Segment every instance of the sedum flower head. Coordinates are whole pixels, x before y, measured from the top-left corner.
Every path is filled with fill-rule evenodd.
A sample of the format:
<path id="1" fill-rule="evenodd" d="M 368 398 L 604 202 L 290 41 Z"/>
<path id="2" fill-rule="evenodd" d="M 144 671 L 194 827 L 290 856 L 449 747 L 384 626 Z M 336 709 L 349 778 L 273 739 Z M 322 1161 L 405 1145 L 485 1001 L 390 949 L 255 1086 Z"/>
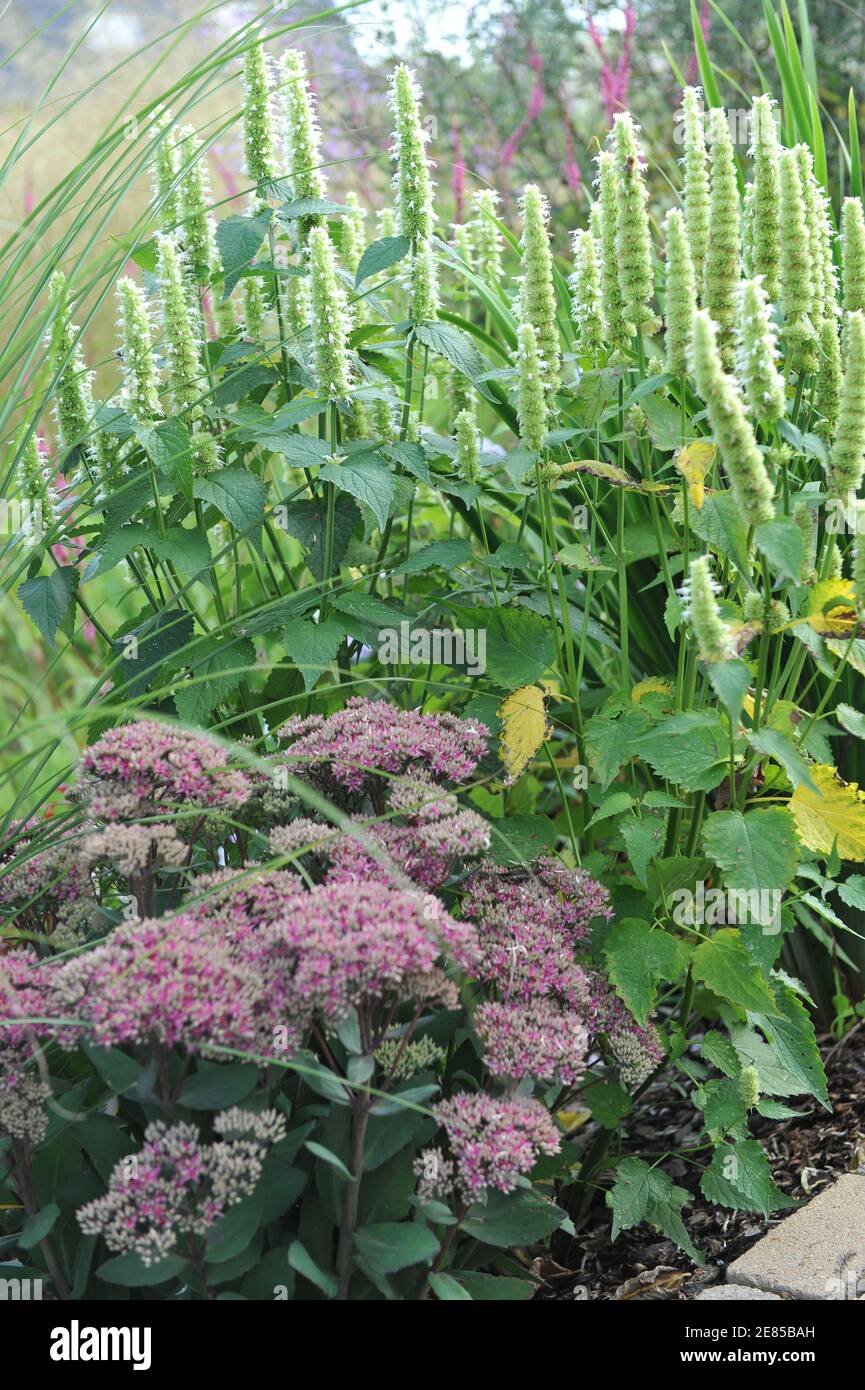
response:
<path id="1" fill-rule="evenodd" d="M 251 788 L 245 775 L 229 766 L 229 752 L 209 738 L 154 721 L 143 720 L 109 730 L 85 750 L 79 765 L 80 792 L 91 818 L 122 821 L 168 814 L 182 804 L 212 809 L 236 809 L 248 798 Z"/>
<path id="2" fill-rule="evenodd" d="M 718 329 L 718 336 L 723 363 L 728 366 L 732 360 L 732 340 L 737 308 L 737 290 L 741 268 L 741 246 L 738 183 L 727 112 L 721 108 L 712 108 L 708 114 L 711 180 L 710 219 L 704 275 L 703 303 Z"/>
<path id="3" fill-rule="evenodd" d="M 814 342 L 816 337 L 811 316 L 814 305 L 811 252 L 801 168 L 796 149 L 784 151 L 781 157 L 780 250 L 780 294 L 784 312 L 783 337 L 792 354 L 793 365 L 800 370 L 812 370 L 815 363 Z"/>
<path id="4" fill-rule="evenodd" d="M 731 656 L 730 632 L 720 613 L 717 602 L 718 586 L 711 573 L 708 559 L 704 554 L 692 560 L 688 579 L 680 592 L 684 604 L 683 613 L 693 632 L 696 640 L 701 660 L 710 663 L 722 662 Z"/>
<path id="5" fill-rule="evenodd" d="M 251 210 L 255 213 L 267 206 L 268 196 L 266 186 L 275 178 L 274 134 L 267 58 L 262 44 L 247 49 L 244 60 L 244 171 L 255 186 L 251 196 Z"/>
<path id="6" fill-rule="evenodd" d="M 518 1001 L 484 1003 L 475 1011 L 475 1026 L 484 1047 L 484 1063 L 493 1076 L 512 1082 L 528 1077 L 538 1080 L 569 1085 L 576 1084 L 584 1073 L 588 1036 L 584 1021 L 575 1010 L 563 1008 L 548 999 L 541 998 L 529 1003 Z"/>
<path id="7" fill-rule="evenodd" d="M 597 158 L 597 180 L 598 200 L 592 216 L 593 233 L 598 237 L 600 254 L 603 311 L 610 342 L 619 347 L 630 335 L 623 316 L 621 289 L 617 266 L 617 224 L 618 180 L 615 156 L 610 150 L 600 152 Z"/>
<path id="8" fill-rule="evenodd" d="M 153 350 L 149 309 L 145 293 L 130 277 L 122 277 L 117 286 L 123 374 L 121 396 L 122 405 L 136 420 L 145 421 L 162 415 L 159 397 L 159 377 Z"/>
<path id="9" fill-rule="evenodd" d="M 687 370 L 694 314 L 696 310 L 696 284 L 694 268 L 689 247 L 685 219 L 680 209 L 672 208 L 667 214 L 664 225 L 666 250 L 666 275 L 665 298 L 666 320 L 666 366 L 668 371 L 683 376 Z"/>
<path id="10" fill-rule="evenodd" d="M 181 150 L 185 166 L 182 179 L 180 199 L 183 229 L 182 238 L 198 283 L 209 283 L 220 271 L 220 259 L 216 242 L 216 223 L 209 211 L 211 196 L 207 167 L 203 157 L 203 146 L 197 139 L 191 125 L 180 128 L 179 136 L 182 141 Z"/>
<path id="11" fill-rule="evenodd" d="M 843 306 L 846 313 L 865 309 L 865 221 L 861 199 L 851 197 L 844 200 L 841 222 L 842 273 Z"/>
<path id="12" fill-rule="evenodd" d="M 282 136 L 285 161 L 294 199 L 322 199 L 326 193 L 326 180 L 321 168 L 321 135 L 316 116 L 315 99 L 308 80 L 306 58 L 302 50 L 290 48 L 282 55 L 279 64 L 279 82 L 282 105 Z M 321 215 L 314 215 L 300 220 L 302 237 L 312 225 L 322 225 Z"/>
<path id="13" fill-rule="evenodd" d="M 830 456 L 827 490 L 830 498 L 845 499 L 850 492 L 858 492 L 865 470 L 865 312 L 860 310 L 847 314 L 845 333 L 845 366 L 839 406 L 838 422 Z"/>
<path id="14" fill-rule="evenodd" d="M 439 1104 L 435 1110 L 436 1118 L 446 1134 L 452 1161 L 438 1171 L 449 1179 L 449 1190 L 440 1185 L 437 1190 L 443 1195 L 457 1194 L 465 1202 L 479 1201 L 490 1188 L 506 1193 L 515 1189 L 521 1177 L 529 1174 L 541 1154 L 555 1155 L 560 1149 L 560 1137 L 549 1111 L 538 1101 L 530 1097 L 516 1098 L 496 1097 L 479 1092 L 462 1092 Z"/>
<path id="15" fill-rule="evenodd" d="M 713 435 L 718 445 L 738 508 L 749 525 L 756 525 L 774 518 L 773 490 L 737 385 L 724 371 L 718 346 L 715 327 L 707 312 L 699 310 L 695 316 L 691 355 L 692 369 L 699 393 L 705 403 Z"/>
<path id="16" fill-rule="evenodd" d="M 157 240 L 157 275 L 160 305 L 168 365 L 168 381 L 175 407 L 179 411 L 197 411 L 202 373 L 202 344 L 199 331 L 200 317 L 191 316 L 182 254 L 174 236 L 158 235 Z"/>
<path id="17" fill-rule="evenodd" d="M 316 375 L 320 389 L 332 399 L 343 398 L 349 393 L 351 376 L 347 340 L 350 324 L 344 289 L 337 276 L 333 246 L 326 228 L 312 227 L 308 239 L 314 359 Z"/>
<path id="18" fill-rule="evenodd" d="M 761 276 L 768 299 L 773 303 L 778 296 L 780 247 L 779 234 L 780 179 L 780 156 L 773 99 L 762 94 L 754 101 L 751 114 L 751 144 L 749 150 L 754 166 L 754 177 L 749 189 L 748 210 L 749 269 L 752 276 Z"/>
<path id="19" fill-rule="evenodd" d="M 578 329 L 580 352 L 594 359 L 604 346 L 604 330 L 600 275 L 597 260 L 594 237 L 590 231 L 580 230 L 573 233 L 572 242 L 574 269 L 569 281 L 572 294 L 571 305 L 572 317 Z"/>
<path id="20" fill-rule="evenodd" d="M 560 385 L 560 358 L 552 257 L 548 232 L 549 208 L 547 200 L 538 185 L 525 185 L 520 202 L 522 219 L 521 254 L 521 271 L 519 283 L 519 317 L 523 322 L 531 324 L 536 333 L 538 348 L 544 364 L 544 384 L 551 393 Z"/>
<path id="21" fill-rule="evenodd" d="M 518 361 L 518 414 L 521 440 L 527 449 L 535 453 L 541 453 L 547 429 L 547 401 L 536 332 L 531 323 L 524 323 L 518 326 L 517 339 Z"/>
<path id="22" fill-rule="evenodd" d="M 767 297 L 759 277 L 742 283 L 740 287 L 740 306 L 736 326 L 736 350 L 737 374 L 755 419 L 763 425 L 782 419 L 786 406 L 784 381 L 777 367 L 778 352 L 776 336 L 770 322 Z"/>
<path id="23" fill-rule="evenodd" d="M 704 114 L 701 92 L 693 87 L 685 87 L 682 99 L 684 123 L 684 178 L 683 203 L 688 240 L 698 291 L 703 284 L 710 220 L 710 189 L 704 126 Z"/>
<path id="24" fill-rule="evenodd" d="M 655 321 L 651 305 L 654 292 L 651 243 L 647 207 L 648 194 L 642 167 L 642 154 L 637 137 L 637 129 L 629 112 L 619 112 L 613 118 L 613 137 L 618 176 L 616 238 L 617 266 L 621 291 L 623 319 L 637 332 L 654 331 Z"/>
<path id="25" fill-rule="evenodd" d="M 465 483 L 474 484 L 478 482 L 480 475 L 480 439 L 473 412 L 465 408 L 456 415 L 455 425 L 457 445 L 457 462 L 460 476 Z"/>
<path id="26" fill-rule="evenodd" d="M 418 243 L 416 253 L 412 260 L 410 300 L 412 319 L 416 322 L 433 321 L 437 316 L 439 303 L 438 288 L 438 268 L 435 255 L 429 242 Z"/>
<path id="27" fill-rule="evenodd" d="M 498 286 L 503 274 L 504 239 L 497 225 L 499 196 L 493 189 L 483 189 L 474 194 L 473 205 L 478 215 L 468 224 L 470 228 L 476 269 L 479 276 L 487 285 Z"/>
<path id="28" fill-rule="evenodd" d="M 422 125 L 419 106 L 422 92 L 412 70 L 406 64 L 399 64 L 390 78 L 389 102 L 395 123 L 392 152 L 397 167 L 394 182 L 397 211 L 401 233 L 412 242 L 426 242 L 433 233 L 433 189 L 426 149 L 429 133 Z"/>

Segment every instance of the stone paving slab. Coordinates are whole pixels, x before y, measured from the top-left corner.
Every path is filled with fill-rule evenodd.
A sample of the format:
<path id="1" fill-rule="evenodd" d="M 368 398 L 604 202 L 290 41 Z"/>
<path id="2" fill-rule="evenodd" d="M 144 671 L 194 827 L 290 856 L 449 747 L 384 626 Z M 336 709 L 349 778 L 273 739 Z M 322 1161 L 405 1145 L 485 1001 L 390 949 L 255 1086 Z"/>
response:
<path id="1" fill-rule="evenodd" d="M 856 1298 L 856 1279 L 865 1279 L 865 1175 L 846 1174 L 770 1231 L 748 1251 L 728 1267 L 727 1284 L 754 1288 L 799 1299 L 823 1300 Z"/>
<path id="2" fill-rule="evenodd" d="M 743 1285 L 724 1284 L 712 1286 L 702 1291 L 693 1301 L 782 1301 L 778 1294 Z"/>

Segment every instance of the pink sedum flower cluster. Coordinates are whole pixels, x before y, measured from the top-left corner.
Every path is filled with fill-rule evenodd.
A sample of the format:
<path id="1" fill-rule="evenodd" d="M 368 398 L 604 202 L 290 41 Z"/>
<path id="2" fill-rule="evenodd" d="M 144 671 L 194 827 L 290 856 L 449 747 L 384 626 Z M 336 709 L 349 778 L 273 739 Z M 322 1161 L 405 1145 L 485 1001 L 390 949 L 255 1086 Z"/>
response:
<path id="1" fill-rule="evenodd" d="M 557 1080 L 560 1084 L 575 1084 L 583 1074 L 588 1041 L 587 1029 L 580 1015 L 573 1010 L 563 1008 L 548 999 L 540 998 L 530 1003 L 490 1001 L 479 1006 L 475 1014 L 475 1028 L 484 1045 L 484 1060 L 491 1075 L 507 1081 L 519 1081 L 527 1077 L 543 1081 Z"/>
<path id="2" fill-rule="evenodd" d="M 145 720 L 109 730 L 81 756 L 79 789 L 85 798 L 90 815 L 99 819 L 126 820 L 188 807 L 229 811 L 242 805 L 250 794 L 251 784 L 245 773 L 231 767 L 229 752 L 206 736 Z"/>
<path id="3" fill-rule="evenodd" d="M 354 697 L 340 710 L 327 718 L 320 715 L 289 718 L 278 734 L 291 744 L 283 758 L 288 767 L 317 781 L 332 781 L 353 794 L 366 790 L 375 773 L 399 774 L 419 763 L 435 776 L 454 782 L 466 781 L 486 752 L 486 728 L 449 713 L 426 713 L 400 710 L 389 703 Z"/>
<path id="4" fill-rule="evenodd" d="M 434 1113 L 447 1138 L 450 1157 L 446 1158 L 437 1149 L 427 1150 L 419 1156 L 416 1167 L 420 1180 L 420 1196 L 458 1196 L 465 1204 L 483 1200 L 489 1187 L 507 1194 L 516 1187 L 519 1179 L 528 1175 L 541 1155 L 554 1155 L 560 1150 L 560 1135 L 550 1114 L 541 1103 L 531 1098 L 503 1098 L 478 1092 L 458 1094 L 437 1106 Z"/>

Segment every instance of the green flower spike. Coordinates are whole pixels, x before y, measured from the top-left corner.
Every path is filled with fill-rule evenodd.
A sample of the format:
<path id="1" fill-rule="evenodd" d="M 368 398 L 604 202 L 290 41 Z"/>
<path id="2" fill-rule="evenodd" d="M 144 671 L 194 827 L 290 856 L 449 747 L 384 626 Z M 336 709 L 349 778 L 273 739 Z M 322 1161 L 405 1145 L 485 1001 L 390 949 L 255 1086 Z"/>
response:
<path id="1" fill-rule="evenodd" d="M 710 188 L 704 126 L 704 111 L 700 91 L 693 87 L 685 87 L 682 99 L 684 150 L 683 164 L 684 168 L 683 204 L 688 240 L 698 292 L 703 284 L 710 223 Z"/>
<path id="2" fill-rule="evenodd" d="M 200 321 L 199 315 L 191 315 L 182 255 L 174 237 L 160 234 L 157 240 L 157 276 L 164 337 L 167 354 L 167 377 L 175 409 L 179 413 L 189 412 L 192 419 L 200 413 L 199 399 L 201 394 L 203 373 L 201 340 L 197 331 Z"/>
<path id="3" fill-rule="evenodd" d="M 610 345 L 623 346 L 631 335 L 623 317 L 622 298 L 617 263 L 617 222 L 618 180 L 615 157 L 611 151 L 601 151 L 597 158 L 597 172 L 596 185 L 599 196 L 592 213 L 592 231 L 599 245 L 603 312 Z"/>
<path id="4" fill-rule="evenodd" d="M 753 417 L 761 424 L 769 424 L 782 418 L 786 408 L 785 383 L 777 368 L 778 352 L 776 336 L 770 322 L 767 298 L 759 277 L 742 283 L 740 287 L 740 307 L 736 325 L 736 355 L 737 375 L 744 389 Z"/>
<path id="5" fill-rule="evenodd" d="M 480 477 L 480 438 L 473 414 L 469 409 L 463 409 L 456 417 L 455 424 L 457 447 L 457 463 L 461 479 L 468 485 L 476 484 Z"/>
<path id="6" fill-rule="evenodd" d="M 35 432 L 31 430 L 24 444 L 18 464 L 18 482 L 21 499 L 27 504 L 22 515 L 21 535 L 25 539 L 38 542 L 42 537 L 42 533 L 54 524 L 58 517 L 59 502 L 50 465 L 47 456 L 43 455 Z"/>
<path id="7" fill-rule="evenodd" d="M 843 307 L 847 313 L 865 309 L 865 220 L 861 198 L 846 198 L 842 209 L 841 232 Z"/>
<path id="8" fill-rule="evenodd" d="M 704 276 L 703 304 L 718 328 L 720 349 L 724 366 L 731 366 L 733 355 L 733 335 L 738 303 L 738 286 L 741 270 L 741 246 L 738 183 L 727 112 L 721 108 L 712 108 L 708 114 L 711 180 L 710 221 Z"/>
<path id="9" fill-rule="evenodd" d="M 838 419 L 842 381 L 842 368 L 841 347 L 836 316 L 834 311 L 824 316 L 819 335 L 817 370 L 815 381 L 815 406 L 821 417 L 816 427 L 817 433 L 830 440 L 834 435 Z"/>
<path id="10" fill-rule="evenodd" d="M 666 369 L 674 374 L 684 375 L 687 370 L 694 315 L 696 308 L 696 288 L 694 268 L 690 253 L 684 216 L 680 209 L 674 208 L 667 213 L 664 224 L 666 251 L 666 275 L 665 298 L 666 324 Z"/>
<path id="11" fill-rule="evenodd" d="M 767 297 L 773 304 L 779 293 L 780 239 L 779 234 L 780 178 L 780 156 L 773 99 L 763 94 L 754 101 L 751 114 L 751 144 L 749 150 L 754 166 L 753 183 L 749 185 L 747 231 L 749 250 L 749 272 L 754 277 L 761 277 Z"/>
<path id="12" fill-rule="evenodd" d="M 521 262 L 518 315 L 522 322 L 531 324 L 535 330 L 539 352 L 543 362 L 545 388 L 552 393 L 556 391 L 560 383 L 560 356 L 555 294 L 553 282 L 553 264 L 548 231 L 549 207 L 545 196 L 537 186 L 529 184 L 524 188 L 520 203 L 522 217 Z"/>
<path id="13" fill-rule="evenodd" d="M 793 366 L 800 371 L 812 371 L 816 366 L 816 334 L 811 316 L 814 306 L 811 248 L 799 157 L 796 149 L 784 151 L 781 158 L 780 267 L 780 295 L 784 311 L 783 338 L 792 355 Z"/>
<path id="14" fill-rule="evenodd" d="M 700 659 L 708 664 L 726 661 L 731 655 L 731 636 L 727 625 L 722 619 L 716 598 L 719 588 L 711 573 L 707 556 L 701 555 L 692 560 L 687 581 L 679 592 L 683 602 L 683 615 L 690 626 L 697 643 Z"/>
<path id="15" fill-rule="evenodd" d="M 178 151 L 184 167 L 181 186 L 180 206 L 182 222 L 180 234 L 196 281 L 200 285 L 208 284 L 219 274 L 221 267 L 216 241 L 216 223 L 209 210 L 212 195 L 202 145 L 191 126 L 185 126 L 180 129 Z"/>
<path id="16" fill-rule="evenodd" d="M 66 278 L 62 271 L 55 271 L 48 284 L 49 306 L 54 315 L 47 339 L 47 358 L 49 369 L 58 378 L 54 394 L 54 412 L 60 441 L 65 452 L 79 444 L 84 461 L 93 464 L 104 464 L 100 443 L 92 437 L 95 409 L 92 394 L 93 373 L 86 368 L 78 337 L 78 327 L 66 319 Z"/>
<path id="17" fill-rule="evenodd" d="M 268 191 L 266 187 L 275 177 L 274 141 L 267 57 L 262 46 L 258 45 L 247 50 L 244 60 L 244 172 L 255 186 L 251 194 L 250 211 L 254 216 L 268 206 Z"/>
<path id="18" fill-rule="evenodd" d="M 724 372 L 713 322 L 705 310 L 695 314 L 691 354 L 691 364 L 698 391 L 705 404 L 712 433 L 718 445 L 737 508 L 750 527 L 774 519 L 773 490 L 736 382 Z"/>
<path id="19" fill-rule="evenodd" d="M 497 225 L 499 197 L 497 192 L 485 189 L 476 193 L 472 203 L 478 215 L 470 223 L 477 274 L 489 285 L 498 285 L 503 275 L 504 239 Z"/>
<path id="20" fill-rule="evenodd" d="M 400 232 L 413 243 L 427 242 L 433 233 L 433 184 L 430 178 L 430 163 L 425 152 L 429 134 L 422 125 L 419 106 L 422 92 L 410 68 L 402 63 L 395 70 L 390 81 L 389 103 L 395 122 L 392 151 L 396 166 L 394 183 Z"/>
<path id="21" fill-rule="evenodd" d="M 827 493 L 830 498 L 846 501 L 849 494 L 858 492 L 865 472 L 865 311 L 856 311 L 847 315 L 845 331 L 845 367 L 839 406 L 838 422 L 830 456 L 827 484 Z"/>
<path id="22" fill-rule="evenodd" d="M 147 421 L 162 415 L 159 393 L 159 375 L 154 357 L 149 309 L 145 294 L 131 278 L 125 276 L 119 280 L 116 291 L 118 304 L 121 347 L 122 374 L 121 405 L 136 421 Z"/>
<path id="23" fill-rule="evenodd" d="M 279 89 L 281 100 L 281 122 L 284 160 L 294 199 L 323 199 L 327 193 L 326 180 L 321 169 L 321 133 L 317 121 L 314 95 L 308 82 L 306 58 L 301 50 L 288 48 L 279 60 Z M 322 215 L 315 214 L 297 220 L 302 242 L 312 226 L 322 224 Z"/>
<path id="24" fill-rule="evenodd" d="M 652 308 L 654 291 L 651 241 L 647 208 L 648 194 L 642 168 L 642 154 L 637 137 L 637 129 L 628 111 L 614 115 L 613 137 L 618 176 L 616 238 L 617 266 L 621 291 L 623 319 L 638 333 L 656 331 L 657 324 Z"/>
<path id="25" fill-rule="evenodd" d="M 180 161 L 175 141 L 176 131 L 169 111 L 160 111 L 156 116 L 150 134 L 155 143 L 154 159 L 151 168 L 154 200 L 159 204 L 159 226 L 165 232 L 176 231 L 182 216 L 180 201 Z"/>
<path id="26" fill-rule="evenodd" d="M 595 241 L 590 231 L 578 230 L 572 236 L 574 270 L 569 279 L 572 317 L 577 327 L 580 352 L 591 359 L 595 359 L 604 346 L 604 328 L 600 277 L 595 250 Z"/>
<path id="27" fill-rule="evenodd" d="M 531 323 L 521 323 L 517 331 L 518 363 L 518 415 L 521 441 L 526 448 L 534 453 L 541 454 L 547 427 L 547 412 L 546 395 L 536 332 Z"/>
<path id="28" fill-rule="evenodd" d="M 437 317 L 439 301 L 438 294 L 438 268 L 436 258 L 429 242 L 423 242 L 418 244 L 415 256 L 412 261 L 410 313 L 414 322 L 429 322 Z"/>
<path id="29" fill-rule="evenodd" d="M 342 399 L 349 393 L 351 378 L 347 341 L 350 324 L 344 291 L 336 273 L 333 245 L 325 227 L 314 227 L 309 231 L 308 246 L 311 282 L 311 301 L 314 363 L 319 389 L 331 399 Z"/>

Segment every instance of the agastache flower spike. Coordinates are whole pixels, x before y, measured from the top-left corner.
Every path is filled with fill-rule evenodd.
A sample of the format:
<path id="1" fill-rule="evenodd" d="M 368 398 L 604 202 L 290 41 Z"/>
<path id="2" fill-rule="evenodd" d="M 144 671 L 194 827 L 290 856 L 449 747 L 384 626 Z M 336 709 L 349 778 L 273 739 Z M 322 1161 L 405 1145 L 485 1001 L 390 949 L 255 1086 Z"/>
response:
<path id="1" fill-rule="evenodd" d="M 95 409 L 92 394 L 93 373 L 87 370 L 80 346 L 76 341 L 79 329 L 65 317 L 66 278 L 62 271 L 55 271 L 49 282 L 49 307 L 55 314 L 48 335 L 48 364 L 52 373 L 58 376 L 54 399 L 54 411 L 61 443 L 67 452 L 78 443 L 85 459 L 93 464 L 101 462 L 99 447 L 91 436 Z"/>
<path id="2" fill-rule="evenodd" d="M 826 300 L 827 283 L 834 285 L 830 269 L 832 260 L 831 231 L 825 197 L 815 177 L 813 155 L 808 145 L 801 143 L 794 148 L 797 155 L 805 209 L 812 290 L 811 322 L 818 336 L 827 309 Z"/>
<path id="3" fill-rule="evenodd" d="M 795 150 L 785 150 L 781 156 L 780 269 L 780 293 L 784 311 L 783 337 L 793 356 L 793 364 L 799 371 L 811 371 L 816 364 L 814 348 L 815 330 L 810 316 L 813 309 L 813 284 L 811 276 L 811 258 L 803 188 L 798 155 Z"/>
<path id="4" fill-rule="evenodd" d="M 254 342 L 260 342 L 264 334 L 266 310 L 260 283 L 257 277 L 252 275 L 243 277 L 241 294 L 242 298 L 244 330 L 247 338 Z"/>
<path id="5" fill-rule="evenodd" d="M 159 203 L 159 219 L 161 229 L 166 232 L 175 232 L 180 220 L 180 165 L 175 140 L 175 133 L 170 112 L 164 111 L 157 115 L 151 133 L 156 143 L 152 168 L 153 199 Z"/>
<path id="6" fill-rule="evenodd" d="M 192 126 L 184 126 L 179 130 L 180 145 L 179 150 L 184 166 L 180 194 L 180 204 L 182 216 L 182 239 L 198 283 L 209 283 L 219 271 L 220 260 L 216 242 L 216 223 L 209 211 L 211 196 L 207 167 L 202 154 L 203 145 L 197 140 Z"/>
<path id="7" fill-rule="evenodd" d="M 865 472 L 865 313 L 860 310 L 847 315 L 845 330 L 845 368 L 839 408 L 838 424 L 831 452 L 827 483 L 828 496 L 833 499 L 846 500 L 848 494 L 858 492 Z"/>
<path id="8" fill-rule="evenodd" d="M 737 176 L 727 114 L 722 108 L 713 108 L 708 112 L 711 178 L 710 219 L 704 277 L 703 304 L 718 328 L 720 348 L 724 365 L 732 362 L 732 338 L 737 306 L 737 289 L 741 268 L 741 249 Z"/>
<path id="9" fill-rule="evenodd" d="M 642 154 L 637 137 L 637 130 L 629 112 L 619 112 L 614 117 L 613 134 L 618 174 L 617 203 L 617 267 L 621 289 L 623 318 L 638 333 L 655 331 L 656 322 L 651 306 L 654 291 L 650 234 L 647 207 L 648 194 L 641 165 Z"/>
<path id="10" fill-rule="evenodd" d="M 283 54 L 279 64 L 279 82 L 282 101 L 282 132 L 285 158 L 294 199 L 322 199 L 326 193 L 326 180 L 321 169 L 321 133 L 317 121 L 314 95 L 308 83 L 306 57 L 301 50 L 290 48 Z M 313 225 L 322 225 L 322 218 L 319 214 L 300 219 L 302 238 Z"/>
<path id="11" fill-rule="evenodd" d="M 715 327 L 707 312 L 699 310 L 695 316 L 691 354 L 692 368 L 698 391 L 705 403 L 712 433 L 718 444 L 737 507 L 748 524 L 754 526 L 774 518 L 773 490 L 737 385 L 724 371 L 717 342 Z"/>
<path id="12" fill-rule="evenodd" d="M 36 531 L 50 528 L 57 516 L 58 499 L 50 467 L 46 456 L 42 454 L 36 433 L 31 430 L 24 445 L 18 465 L 18 479 L 21 496 L 29 505 L 22 529 L 25 535 L 40 539 Z M 38 513 L 34 504 L 38 504 Z"/>
<path id="13" fill-rule="evenodd" d="M 410 309 L 412 319 L 416 322 L 432 321 L 437 317 L 439 301 L 438 294 L 438 269 L 436 259 L 429 242 L 420 242 L 412 261 L 411 276 Z"/>
<path id="14" fill-rule="evenodd" d="M 704 113 L 700 91 L 693 87 L 686 87 L 683 92 L 682 107 L 684 118 L 684 179 L 683 202 L 688 239 L 698 291 L 702 288 L 709 232 L 709 215 L 710 191 L 704 128 Z"/>
<path id="15" fill-rule="evenodd" d="M 854 596 L 857 612 L 861 614 L 865 613 L 865 546 L 860 535 L 857 539 L 857 544 L 854 550 L 852 568 L 852 579 Z"/>
<path id="16" fill-rule="evenodd" d="M 684 216 L 679 209 L 673 208 L 668 212 L 664 222 L 667 267 L 665 293 L 666 329 L 666 360 L 667 370 L 678 375 L 686 374 L 696 302 L 696 286 L 694 268 L 690 253 Z"/>
<path id="17" fill-rule="evenodd" d="M 385 207 L 378 210 L 376 214 L 376 230 L 378 238 L 392 237 L 397 235 L 397 224 L 395 210 L 391 207 Z"/>
<path id="18" fill-rule="evenodd" d="M 822 418 L 816 426 L 817 432 L 827 438 L 832 438 L 837 424 L 842 382 L 842 371 L 841 348 L 837 322 L 834 311 L 825 316 L 821 326 L 818 347 L 818 360 L 815 384 L 815 405 Z"/>
<path id="19" fill-rule="evenodd" d="M 470 225 L 478 275 L 488 284 L 497 285 L 503 276 L 504 240 L 495 220 L 498 216 L 499 194 L 493 190 L 484 189 L 475 194 L 473 202 L 478 216 L 471 221 Z"/>
<path id="20" fill-rule="evenodd" d="M 460 477 L 468 484 L 476 484 L 480 476 L 480 455 L 479 434 L 472 412 L 466 409 L 459 412 L 455 420 L 457 447 L 457 460 Z"/>
<path id="21" fill-rule="evenodd" d="M 865 221 L 861 199 L 852 197 L 844 200 L 841 225 L 843 308 L 848 313 L 865 309 Z"/>
<path id="22" fill-rule="evenodd" d="M 163 415 L 158 393 L 159 379 L 153 351 L 149 309 L 145 294 L 130 277 L 122 277 L 117 286 L 123 374 L 121 401 L 125 409 L 138 421 L 145 421 Z"/>
<path id="23" fill-rule="evenodd" d="M 312 319 L 314 359 L 319 388 L 332 399 L 344 398 L 350 390 L 350 368 L 347 345 L 349 319 L 344 290 L 337 276 L 333 247 L 326 228 L 314 227 L 309 231 L 308 243 L 311 285 Z"/>
<path id="24" fill-rule="evenodd" d="M 341 263 L 350 274 L 354 275 L 366 246 L 366 218 L 358 196 L 354 189 L 345 194 L 344 204 L 352 210 L 343 215 L 340 226 L 340 255 Z"/>
<path id="25" fill-rule="evenodd" d="M 203 374 L 202 359 L 202 346 L 197 330 L 200 320 L 191 317 L 181 253 L 173 236 L 157 235 L 157 273 L 161 309 L 168 360 L 168 380 L 175 408 L 179 412 L 193 412 L 192 418 L 200 412 L 201 378 Z"/>
<path id="26" fill-rule="evenodd" d="M 593 232 L 599 238 L 603 310 L 610 342 L 617 346 L 623 344 L 629 335 L 623 317 L 621 292 L 617 264 L 617 191 L 618 181 L 615 157 L 611 151 L 601 151 L 597 158 L 598 211 L 593 210 L 592 222 Z"/>
<path id="27" fill-rule="evenodd" d="M 761 276 L 768 299 L 773 303 L 779 291 L 779 258 L 780 156 L 772 98 L 763 94 L 754 101 L 751 114 L 751 143 L 749 151 L 754 163 L 754 177 L 748 202 L 748 232 L 750 271 L 753 276 Z"/>
<path id="28" fill-rule="evenodd" d="M 524 188 L 520 203 L 522 216 L 521 259 L 521 272 L 519 284 L 519 318 L 533 326 L 544 367 L 544 385 L 553 394 L 560 384 L 560 361 L 555 292 L 553 284 L 553 265 L 548 232 L 549 207 L 545 196 L 537 186 L 530 184 Z"/>
<path id="29" fill-rule="evenodd" d="M 527 449 L 535 453 L 541 453 L 547 426 L 547 406 L 536 332 L 531 324 L 524 323 L 519 326 L 517 334 L 519 391 L 518 396 L 518 412 L 521 440 Z"/>
<path id="30" fill-rule="evenodd" d="M 389 104 L 395 120 L 392 154 L 397 166 L 394 182 L 397 210 L 401 233 L 413 243 L 428 241 L 433 231 L 432 184 L 429 173 L 430 163 L 425 152 L 429 134 L 421 123 L 419 104 L 422 94 L 411 69 L 402 63 L 395 70 L 390 81 Z"/>
<path id="31" fill-rule="evenodd" d="M 250 210 L 254 216 L 268 205 L 267 185 L 275 178 L 274 140 L 267 59 L 262 44 L 247 50 L 244 59 L 244 172 L 255 186 L 251 194 Z"/>
<path id="32" fill-rule="evenodd" d="M 716 598 L 718 587 L 710 571 L 708 558 L 702 554 L 693 560 L 690 567 L 688 581 L 680 592 L 685 604 L 684 613 L 696 639 L 701 660 L 711 664 L 727 660 L 731 654 L 730 633 L 720 614 Z"/>
<path id="33" fill-rule="evenodd" d="M 572 292 L 571 308 L 573 320 L 577 326 L 581 352 L 594 359 L 604 346 L 604 325 L 603 321 L 600 277 L 595 250 L 595 241 L 590 231 L 579 230 L 573 233 L 572 242 L 575 268 L 568 282 Z"/>
<path id="34" fill-rule="evenodd" d="M 767 298 L 759 277 L 742 283 L 740 287 L 740 307 L 736 327 L 737 374 L 742 384 L 753 415 L 760 424 L 767 424 L 783 418 L 786 405 L 784 381 L 777 368 L 778 353 L 776 336 L 770 322 Z"/>

